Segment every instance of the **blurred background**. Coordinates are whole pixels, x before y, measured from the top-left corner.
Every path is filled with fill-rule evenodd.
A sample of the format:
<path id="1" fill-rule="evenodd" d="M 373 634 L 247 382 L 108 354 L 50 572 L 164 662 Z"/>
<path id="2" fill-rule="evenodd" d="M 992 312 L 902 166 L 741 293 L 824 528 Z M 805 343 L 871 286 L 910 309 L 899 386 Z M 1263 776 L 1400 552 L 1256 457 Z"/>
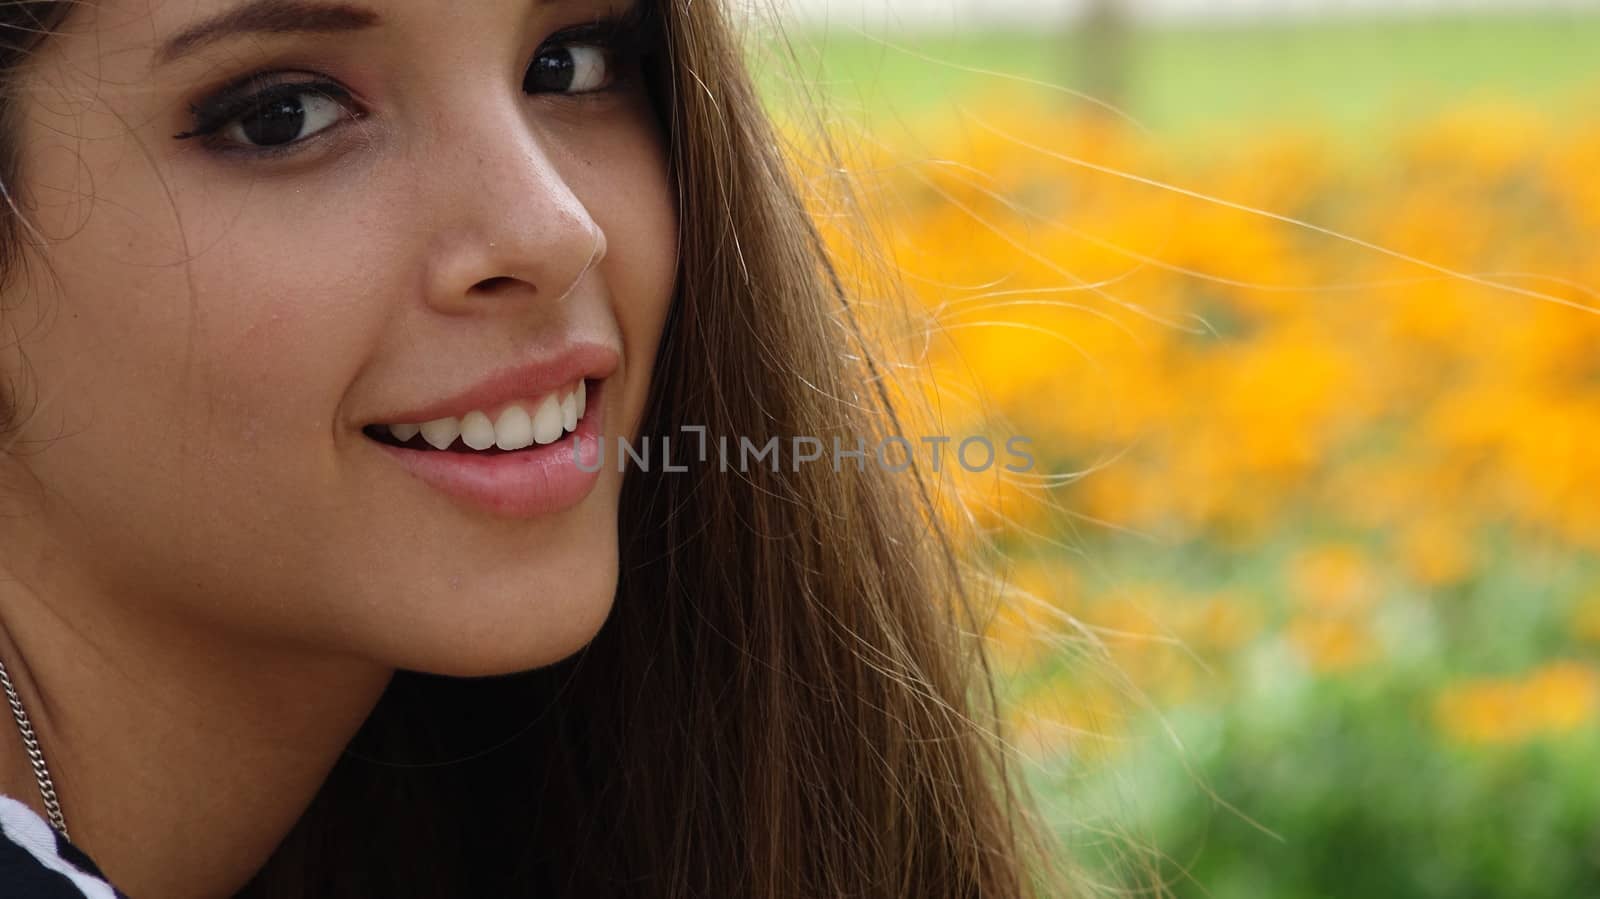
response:
<path id="1" fill-rule="evenodd" d="M 1107 884 L 1226 899 L 1600 897 L 1600 209 L 1600 7 L 1512 0 L 787 0 L 780 30 L 754 25 L 754 61 L 825 228 L 869 307 L 907 298 L 921 326 L 888 335 L 931 368 L 937 433 L 1030 436 L 1039 465 L 1031 475 L 960 477 L 986 542 L 1003 555 L 1006 598 L 990 625 L 1012 719 L 1052 828 Z"/>

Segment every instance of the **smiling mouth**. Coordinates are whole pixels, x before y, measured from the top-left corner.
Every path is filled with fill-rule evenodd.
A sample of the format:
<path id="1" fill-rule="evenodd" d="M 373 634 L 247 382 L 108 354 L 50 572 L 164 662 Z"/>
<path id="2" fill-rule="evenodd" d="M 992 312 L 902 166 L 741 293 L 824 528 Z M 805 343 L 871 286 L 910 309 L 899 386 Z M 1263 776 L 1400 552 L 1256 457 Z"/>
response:
<path id="1" fill-rule="evenodd" d="M 470 411 L 462 415 L 418 423 L 374 424 L 361 429 L 364 435 L 378 443 L 396 448 L 431 453 L 443 452 L 487 457 L 534 451 L 572 436 L 587 416 L 588 401 L 597 394 L 601 382 L 585 379 L 540 397 L 506 403 L 492 409 Z"/>

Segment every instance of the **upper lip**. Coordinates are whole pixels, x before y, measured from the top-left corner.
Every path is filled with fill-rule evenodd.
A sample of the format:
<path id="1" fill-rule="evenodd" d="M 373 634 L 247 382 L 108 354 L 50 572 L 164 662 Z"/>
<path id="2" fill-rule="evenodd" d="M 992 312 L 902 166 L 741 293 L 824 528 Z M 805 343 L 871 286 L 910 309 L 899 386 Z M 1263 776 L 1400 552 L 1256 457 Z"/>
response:
<path id="1" fill-rule="evenodd" d="M 582 343 L 571 345 L 553 357 L 498 370 L 467 388 L 438 401 L 407 410 L 398 410 L 376 424 L 420 424 L 444 418 L 460 418 L 475 410 L 490 410 L 500 405 L 518 400 L 539 398 L 582 379 L 602 380 L 614 373 L 618 365 L 618 353 L 600 344 Z"/>

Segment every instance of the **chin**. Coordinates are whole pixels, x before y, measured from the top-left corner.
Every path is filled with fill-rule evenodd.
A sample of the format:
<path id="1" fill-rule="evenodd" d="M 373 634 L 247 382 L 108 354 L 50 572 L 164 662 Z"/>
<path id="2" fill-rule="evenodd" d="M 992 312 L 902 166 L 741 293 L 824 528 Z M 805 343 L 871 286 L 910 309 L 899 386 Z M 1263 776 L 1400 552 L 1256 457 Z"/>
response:
<path id="1" fill-rule="evenodd" d="M 418 614 L 410 617 L 405 628 L 387 631 L 388 651 L 382 653 L 383 661 L 390 667 L 449 677 L 482 677 L 512 674 L 556 664 L 585 648 L 601 630 L 614 606 L 619 566 L 614 550 L 605 560 L 585 559 L 542 572 L 517 569 L 517 578 L 485 578 L 476 583 L 464 583 L 450 591 L 449 602 L 441 603 L 438 597 L 419 597 Z"/>

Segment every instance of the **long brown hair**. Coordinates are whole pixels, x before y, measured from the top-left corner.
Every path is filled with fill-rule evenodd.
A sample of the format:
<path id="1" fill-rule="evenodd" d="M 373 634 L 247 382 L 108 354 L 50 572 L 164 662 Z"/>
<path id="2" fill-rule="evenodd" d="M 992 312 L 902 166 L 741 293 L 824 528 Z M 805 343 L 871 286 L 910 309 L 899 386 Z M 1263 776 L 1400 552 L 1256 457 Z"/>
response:
<path id="1" fill-rule="evenodd" d="M 981 642 L 983 606 L 920 466 L 898 473 L 873 464 L 717 470 L 716 462 L 681 473 L 629 470 L 621 503 L 621 578 L 612 615 L 591 645 L 561 664 L 513 676 L 464 681 L 400 672 L 300 821 L 241 897 L 651 896 L 656 897 L 1006 897 L 1075 895 L 1037 829 L 1004 742 L 992 677 Z M 722 9 L 707 0 L 645 0 L 654 37 L 647 70 L 670 149 L 680 208 L 679 291 L 665 327 L 641 437 L 684 439 L 682 425 L 756 443 L 803 434 L 853 447 L 902 433 L 885 364 L 807 214 Z M 38 36 L 60 25 L 68 3 L 28 2 L 0 5 L 0 79 L 15 71 Z M 18 176 L 16 146 L 0 142 L 0 176 Z M 15 215 L 6 216 L 7 253 L 19 239 Z"/>

